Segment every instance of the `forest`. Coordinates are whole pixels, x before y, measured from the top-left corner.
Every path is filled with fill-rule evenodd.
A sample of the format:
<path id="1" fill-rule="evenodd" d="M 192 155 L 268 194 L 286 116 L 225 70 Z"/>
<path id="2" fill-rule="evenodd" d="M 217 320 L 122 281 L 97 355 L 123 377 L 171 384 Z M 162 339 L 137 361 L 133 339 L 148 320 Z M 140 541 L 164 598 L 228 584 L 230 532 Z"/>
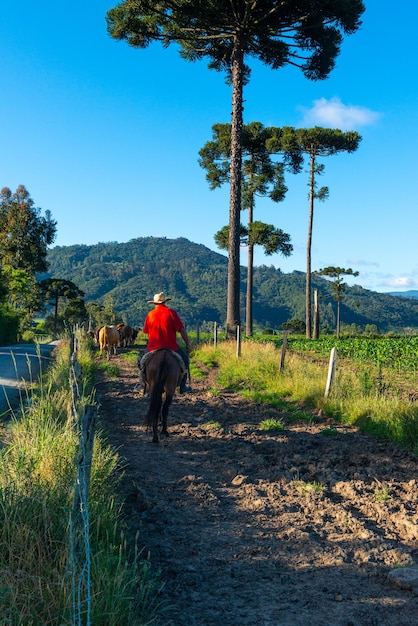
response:
<path id="1" fill-rule="evenodd" d="M 110 242 L 87 245 L 58 246 L 47 250 L 48 271 L 39 277 L 44 280 L 51 277 L 72 281 L 85 295 L 86 307 L 90 301 L 114 309 L 121 321 L 140 327 L 150 306 L 146 303 L 156 292 L 163 291 L 172 298 L 172 306 L 178 310 L 189 328 L 211 329 L 214 321 L 223 326 L 226 315 L 227 257 L 184 238 L 140 237 L 124 243 Z M 374 292 L 356 285 L 347 287 L 341 305 L 341 326 L 353 334 L 359 334 L 368 328 L 378 334 L 412 332 L 418 330 L 418 300 Z M 284 273 L 273 266 L 262 265 L 254 268 L 254 286 L 253 305 L 254 331 L 260 332 L 266 329 L 281 330 L 283 323 L 305 319 L 305 272 Z M 312 286 L 318 293 L 321 333 L 333 332 L 336 324 L 336 303 L 332 291 L 332 281 L 317 275 L 312 275 Z M 241 320 L 245 318 L 246 268 L 241 266 Z"/>

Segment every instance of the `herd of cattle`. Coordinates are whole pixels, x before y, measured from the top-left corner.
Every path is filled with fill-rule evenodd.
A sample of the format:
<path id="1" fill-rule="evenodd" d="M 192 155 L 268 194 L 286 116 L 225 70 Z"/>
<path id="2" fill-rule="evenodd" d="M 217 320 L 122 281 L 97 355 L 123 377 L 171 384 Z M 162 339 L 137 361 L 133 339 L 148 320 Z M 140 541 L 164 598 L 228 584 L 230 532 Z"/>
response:
<path id="1" fill-rule="evenodd" d="M 137 337 L 139 331 L 131 326 L 120 323 L 115 326 L 108 326 L 106 325 L 99 328 L 94 332 L 94 341 L 99 347 L 101 357 L 106 351 L 108 360 L 112 352 L 116 356 L 118 347 L 123 347 L 125 348 L 131 346 Z"/>

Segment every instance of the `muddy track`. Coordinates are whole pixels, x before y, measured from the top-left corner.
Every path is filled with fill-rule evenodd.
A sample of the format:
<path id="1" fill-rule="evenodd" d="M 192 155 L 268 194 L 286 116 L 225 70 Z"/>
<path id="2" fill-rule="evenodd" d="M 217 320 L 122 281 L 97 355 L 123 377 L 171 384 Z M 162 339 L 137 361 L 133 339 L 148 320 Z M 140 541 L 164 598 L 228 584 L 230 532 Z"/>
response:
<path id="1" fill-rule="evenodd" d="M 193 381 L 193 392 L 174 399 L 169 418 L 169 437 L 154 445 L 143 424 L 148 400 L 137 392 L 137 370 L 118 356 L 114 360 L 121 368 L 117 380 L 102 379 L 98 384 L 101 423 L 112 446 L 117 449 L 126 469 L 121 484 L 125 514 L 131 540 L 139 530 L 140 542 L 155 568 L 162 570 L 164 599 L 172 608 L 159 623 L 169 626 L 417 626 L 418 600 L 415 589 L 398 587 L 387 573 L 397 567 L 418 567 L 418 483 L 417 460 L 387 443 L 369 438 L 353 429 L 318 419 L 307 424 L 288 421 L 286 413 L 255 405 L 233 393 L 210 394 L 210 381 Z M 259 424 L 267 417 L 282 418 L 285 428 L 276 434 L 260 431 Z"/>

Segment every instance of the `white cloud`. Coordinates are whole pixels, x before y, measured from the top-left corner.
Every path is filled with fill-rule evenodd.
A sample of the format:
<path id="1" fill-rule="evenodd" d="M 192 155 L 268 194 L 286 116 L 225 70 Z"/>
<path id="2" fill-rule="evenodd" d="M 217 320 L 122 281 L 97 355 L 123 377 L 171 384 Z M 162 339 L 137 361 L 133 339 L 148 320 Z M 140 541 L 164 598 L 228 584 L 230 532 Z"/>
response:
<path id="1" fill-rule="evenodd" d="M 360 272 L 359 282 L 364 288 L 380 292 L 405 291 L 418 289 L 418 281 L 417 274 L 413 272 L 409 274 L 398 275 L 394 274 L 369 271 Z"/>
<path id="2" fill-rule="evenodd" d="M 366 287 L 367 288 L 379 291 L 403 291 L 414 290 L 418 288 L 418 280 L 412 276 L 393 276 L 388 275 L 385 277 L 376 275 L 372 281 L 372 285 L 370 284 L 370 276 L 368 281 L 364 281 L 369 283 Z"/>
<path id="3" fill-rule="evenodd" d="M 396 277 L 386 282 L 390 286 L 398 288 L 414 288 L 418 286 L 418 284 L 416 280 L 410 277 L 404 276 L 400 276 L 402 277 Z"/>
<path id="4" fill-rule="evenodd" d="M 339 98 L 335 97 L 329 100 L 323 98 L 314 101 L 313 106 L 309 109 L 299 107 L 303 114 L 302 126 L 312 127 L 316 125 L 331 128 L 338 128 L 342 130 L 354 130 L 359 127 L 374 124 L 381 116 L 381 114 L 361 106 L 347 105 L 343 104 Z"/>

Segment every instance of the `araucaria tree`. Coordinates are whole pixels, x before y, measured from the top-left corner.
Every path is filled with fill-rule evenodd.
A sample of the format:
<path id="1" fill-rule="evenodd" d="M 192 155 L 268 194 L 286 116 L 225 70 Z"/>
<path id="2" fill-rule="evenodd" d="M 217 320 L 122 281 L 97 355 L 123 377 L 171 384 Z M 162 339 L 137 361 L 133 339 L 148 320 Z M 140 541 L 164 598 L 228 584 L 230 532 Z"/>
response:
<path id="1" fill-rule="evenodd" d="M 267 255 L 279 252 L 284 256 L 289 256 L 293 249 L 289 235 L 269 224 L 254 220 L 255 196 L 267 197 L 276 202 L 282 201 L 287 191 L 284 179 L 284 171 L 286 167 L 295 173 L 299 171 L 302 159 L 299 149 L 295 145 L 293 129 L 266 128 L 259 122 L 253 122 L 243 126 L 241 141 L 242 145 L 242 166 L 241 183 L 242 201 L 241 208 L 248 211 L 247 227 L 241 225 L 240 230 L 241 242 L 248 248 L 246 310 L 246 335 L 251 337 L 253 330 L 252 302 L 253 298 L 253 269 L 254 245 L 261 245 Z M 229 181 L 231 149 L 231 124 L 216 124 L 212 127 L 213 137 L 199 152 L 199 164 L 206 169 L 206 177 L 211 188 L 214 189 Z M 215 241 L 220 248 L 228 251 L 229 239 L 229 226 L 223 228 L 215 234 Z M 271 155 L 280 155 L 280 160 L 274 160 Z"/>
<path id="2" fill-rule="evenodd" d="M 333 129 L 318 127 L 308 129 L 296 129 L 297 142 L 302 153 L 307 155 L 309 159 L 309 207 L 308 230 L 306 253 L 306 279 L 305 302 L 306 338 L 312 338 L 312 322 L 311 305 L 312 301 L 311 286 L 311 258 L 314 205 L 315 200 L 326 200 L 329 192 L 328 187 L 317 188 L 317 177 L 323 173 L 324 165 L 317 162 L 318 157 L 324 157 L 334 155 L 344 151 L 349 153 L 356 151 L 361 140 L 361 136 L 356 132 L 352 131 L 344 132 L 338 129 Z"/>
<path id="3" fill-rule="evenodd" d="M 241 136 L 243 121 L 243 89 L 250 76 L 250 69 L 246 62 L 249 57 L 257 58 L 275 70 L 289 64 L 299 67 L 307 78 L 314 80 L 326 78 L 334 67 L 344 34 L 352 34 L 359 28 L 365 7 L 361 0 L 318 0 L 314 3 L 309 0 L 293 0 L 289 3 L 269 0 L 125 0 L 106 13 L 108 31 L 113 38 L 126 41 L 134 47 L 146 48 L 152 41 L 161 41 L 165 47 L 174 42 L 180 44 L 180 55 L 187 60 L 194 61 L 208 57 L 210 69 L 225 71 L 232 88 L 231 147 L 227 308 L 227 335 L 233 337 L 240 322 L 239 294 L 240 290 L 240 265 L 239 261 L 241 193 Z"/>
<path id="4" fill-rule="evenodd" d="M 80 309 L 80 303 L 81 299 L 85 294 L 71 281 L 65 279 L 49 278 L 40 282 L 40 286 L 41 292 L 46 303 L 52 305 L 54 308 L 54 316 L 53 331 L 55 336 L 57 332 L 58 316 L 59 304 L 59 300 L 63 298 L 70 302 L 77 301 L 77 309 Z"/>
<path id="5" fill-rule="evenodd" d="M 352 276 L 359 276 L 359 271 L 354 271 L 350 268 L 347 269 L 339 267 L 329 266 L 314 273 L 334 279 L 332 283 L 332 289 L 334 300 L 337 300 L 337 314 L 336 335 L 338 339 L 340 335 L 340 316 L 341 302 L 345 296 L 346 285 L 343 281 L 343 276 L 349 275 Z"/>

